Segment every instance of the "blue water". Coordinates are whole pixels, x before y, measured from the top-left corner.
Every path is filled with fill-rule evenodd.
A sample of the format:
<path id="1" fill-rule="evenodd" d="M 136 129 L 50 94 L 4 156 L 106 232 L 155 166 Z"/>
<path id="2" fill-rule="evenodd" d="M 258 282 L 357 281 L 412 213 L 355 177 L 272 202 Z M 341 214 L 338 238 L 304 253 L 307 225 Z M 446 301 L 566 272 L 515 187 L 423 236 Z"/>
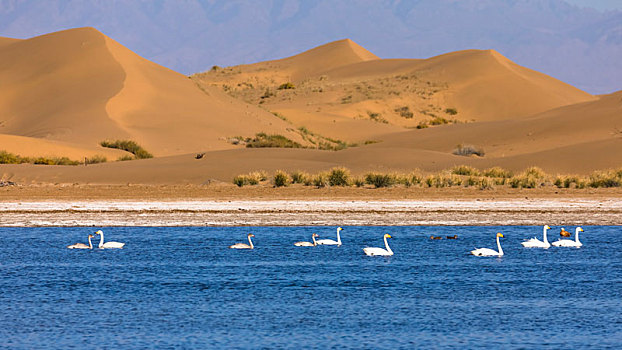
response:
<path id="1" fill-rule="evenodd" d="M 483 346 L 491 348 L 620 348 L 622 344 L 622 227 L 584 227 L 582 248 L 523 249 L 519 244 L 523 239 L 541 235 L 541 227 L 514 226 L 510 227 L 346 227 L 342 233 L 343 247 L 294 248 L 293 241 L 309 240 L 313 231 L 325 238 L 335 238 L 335 227 L 152 228 L 124 227 L 105 228 L 106 239 L 128 243 L 123 250 L 68 250 L 64 246 L 84 240 L 92 228 L 0 228 L 0 348 L 319 348 L 416 348 L 461 349 Z M 495 248 L 495 232 L 503 232 L 504 258 L 479 258 L 466 254 L 475 247 Z M 382 233 L 392 234 L 391 244 L 395 257 L 366 257 L 360 249 L 366 245 L 382 247 Z M 247 231 L 255 233 L 256 250 L 248 251 L 226 249 L 231 243 L 244 242 Z M 430 235 L 459 235 L 458 240 L 431 241 Z"/>

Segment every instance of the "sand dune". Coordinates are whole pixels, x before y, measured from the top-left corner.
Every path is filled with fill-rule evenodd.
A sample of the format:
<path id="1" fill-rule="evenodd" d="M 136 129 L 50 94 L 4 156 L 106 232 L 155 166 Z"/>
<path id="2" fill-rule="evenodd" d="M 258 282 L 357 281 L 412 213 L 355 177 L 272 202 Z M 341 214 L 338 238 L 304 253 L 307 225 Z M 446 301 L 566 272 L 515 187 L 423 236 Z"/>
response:
<path id="1" fill-rule="evenodd" d="M 493 50 L 467 50 L 425 59 L 380 59 L 350 40 L 336 41 L 288 58 L 249 65 L 219 68 L 189 78 L 146 60 L 92 28 L 80 28 L 23 40 L 0 39 L 0 80 L 7 83 L 0 86 L 0 149 L 28 156 L 66 156 L 77 159 L 98 154 L 114 159 L 125 152 L 100 148 L 99 142 L 106 139 L 133 139 L 157 156 L 153 159 L 77 167 L 65 166 L 3 165 L 1 177 L 21 183 L 164 184 L 201 184 L 216 180 L 229 183 L 235 175 L 258 170 L 302 170 L 316 173 L 338 165 L 350 168 L 356 175 L 370 170 L 434 172 L 462 164 L 485 168 L 498 165 L 516 171 L 535 165 L 548 172 L 586 174 L 594 170 L 622 166 L 622 92 L 595 97 L 548 76 L 517 65 Z M 310 149 L 250 149 L 226 141 L 231 136 L 251 136 L 262 131 L 286 136 Z M 470 144 L 485 150 L 485 157 L 462 157 L 451 153 L 458 144 Z M 351 146 L 339 152 L 313 149 L 322 142 L 347 142 Z M 414 126 L 437 119 L 455 119 L 459 122 L 419 129 Z M 196 152 L 207 152 L 202 159 L 195 159 Z M 289 81 L 294 88 L 278 88 Z"/>
<path id="2" fill-rule="evenodd" d="M 157 156 L 231 148 L 225 137 L 241 135 L 250 136 L 262 131 L 287 135 L 302 141 L 298 135 L 288 130 L 290 126 L 270 113 L 236 100 L 210 88 L 200 89 L 186 77 L 141 58 L 93 28 L 80 28 L 45 35 L 25 40 L 15 41 L 0 47 L 0 80 L 4 81 L 0 89 L 0 107 L 4 117 L 0 124 L 0 133 L 68 142 L 85 147 L 96 147 L 100 141 L 107 139 L 132 139 Z"/>

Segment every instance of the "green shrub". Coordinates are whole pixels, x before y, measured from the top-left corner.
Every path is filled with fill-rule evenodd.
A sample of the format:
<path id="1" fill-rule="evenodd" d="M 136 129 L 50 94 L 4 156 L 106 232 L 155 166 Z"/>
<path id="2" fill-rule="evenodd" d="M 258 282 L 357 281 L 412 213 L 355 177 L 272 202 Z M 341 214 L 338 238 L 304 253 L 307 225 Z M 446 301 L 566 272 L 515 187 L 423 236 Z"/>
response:
<path id="1" fill-rule="evenodd" d="M 291 89 L 295 89 L 295 85 L 294 84 L 290 82 L 288 82 L 281 84 L 278 88 L 278 90 Z"/>
<path id="2" fill-rule="evenodd" d="M 509 179 L 510 186 L 513 188 L 535 188 L 540 187 L 545 185 L 546 180 L 547 176 L 545 172 L 541 169 L 537 167 L 530 167 L 520 174 Z"/>
<path id="3" fill-rule="evenodd" d="M 476 169 L 472 167 L 464 165 L 460 165 L 452 168 L 451 171 L 452 174 L 460 175 L 479 176 L 480 174 L 479 170 Z"/>
<path id="4" fill-rule="evenodd" d="M 291 179 L 287 173 L 281 170 L 277 170 L 273 178 L 273 183 L 274 187 L 281 187 L 290 185 Z"/>
<path id="5" fill-rule="evenodd" d="M 357 187 L 363 187 L 365 184 L 365 179 L 363 177 L 357 176 L 358 177 L 354 177 L 352 183 Z"/>
<path id="6" fill-rule="evenodd" d="M 350 186 L 350 173 L 348 169 L 341 167 L 337 167 L 331 169 L 328 176 L 328 181 L 330 186 Z"/>
<path id="7" fill-rule="evenodd" d="M 369 173 L 365 175 L 365 181 L 366 183 L 374 186 L 375 188 L 388 187 L 395 185 L 396 181 L 396 176 L 389 174 L 373 173 Z"/>
<path id="8" fill-rule="evenodd" d="M 0 164 L 15 164 L 30 163 L 31 161 L 30 159 L 26 157 L 22 157 L 5 151 L 0 151 Z"/>
<path id="9" fill-rule="evenodd" d="M 243 186 L 248 184 L 248 180 L 246 175 L 238 175 L 233 178 L 233 183 L 239 187 L 243 187 Z"/>
<path id="10" fill-rule="evenodd" d="M 484 150 L 475 146 L 471 145 L 466 145 L 460 144 L 451 152 L 455 155 L 466 156 L 476 155 L 482 157 L 485 155 L 485 154 Z"/>
<path id="11" fill-rule="evenodd" d="M 300 171 L 295 171 L 290 174 L 292 181 L 293 184 L 299 183 L 300 184 L 305 184 L 309 178 L 310 177 L 308 173 Z"/>
<path id="12" fill-rule="evenodd" d="M 619 176 L 619 172 L 615 171 L 596 171 L 590 175 L 589 182 L 589 186 L 595 188 L 602 187 L 609 188 L 614 187 L 618 187 L 622 186 L 622 177 Z"/>
<path id="13" fill-rule="evenodd" d="M 416 127 L 417 129 L 421 129 L 428 128 L 429 126 L 427 121 L 421 121 Z"/>
<path id="14" fill-rule="evenodd" d="M 413 112 L 411 112 L 409 107 L 408 106 L 404 106 L 404 107 L 397 108 L 393 111 L 398 112 L 400 116 L 404 118 L 409 119 L 413 118 L 414 115 Z"/>
<path id="15" fill-rule="evenodd" d="M 285 137 L 281 135 L 268 135 L 262 132 L 256 134 L 255 138 L 246 140 L 247 144 L 246 145 L 247 148 L 301 148 L 302 145 Z"/>
<path id="16" fill-rule="evenodd" d="M 66 157 L 54 158 L 39 157 L 34 159 L 33 163 L 39 165 L 76 165 L 81 164 L 79 163 L 81 162 L 72 160 Z"/>
<path id="17" fill-rule="evenodd" d="M 487 177 L 500 178 L 509 178 L 513 175 L 511 171 L 503 169 L 504 168 L 498 167 L 493 167 L 483 171 L 483 175 Z"/>
<path id="18" fill-rule="evenodd" d="M 458 114 L 458 112 L 456 108 L 446 108 L 445 111 L 445 113 L 450 115 L 454 115 Z"/>
<path id="19" fill-rule="evenodd" d="M 136 159 L 140 159 L 153 158 L 153 155 L 148 152 L 143 148 L 133 141 L 129 140 L 122 140 L 110 141 L 106 140 L 106 141 L 99 142 L 101 146 L 109 148 L 120 149 L 131 153 L 135 155 Z"/>
<path id="20" fill-rule="evenodd" d="M 125 155 L 120 157 L 116 160 L 119 161 L 127 161 L 136 159 L 136 157 L 134 156 Z"/>
<path id="21" fill-rule="evenodd" d="M 93 156 L 85 159 L 85 163 L 88 164 L 94 164 L 103 163 L 107 162 L 107 158 L 105 156 L 101 155 L 95 155 Z"/>
<path id="22" fill-rule="evenodd" d="M 450 121 L 442 117 L 438 116 L 430 120 L 429 123 L 431 125 L 442 125 L 450 123 Z"/>
<path id="23" fill-rule="evenodd" d="M 312 184 L 320 189 L 329 185 L 329 176 L 326 172 L 322 172 L 320 173 L 315 175 L 312 179 Z"/>

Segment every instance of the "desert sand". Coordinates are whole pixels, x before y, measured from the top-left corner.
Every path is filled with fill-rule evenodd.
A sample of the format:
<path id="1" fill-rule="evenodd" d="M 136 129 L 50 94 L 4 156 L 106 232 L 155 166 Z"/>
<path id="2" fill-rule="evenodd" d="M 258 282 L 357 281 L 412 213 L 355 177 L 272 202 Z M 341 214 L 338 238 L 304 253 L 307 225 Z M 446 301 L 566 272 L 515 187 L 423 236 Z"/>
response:
<path id="1" fill-rule="evenodd" d="M 1 180 L 17 183 L 2 190 L 5 200 L 48 198 L 67 193 L 66 199 L 85 198 L 81 193 L 103 199 L 121 198 L 154 199 L 184 198 L 170 193 L 174 189 L 193 199 L 195 190 L 209 198 L 280 199 L 281 191 L 268 187 L 247 190 L 230 185 L 234 176 L 262 169 L 272 175 L 276 170 L 318 172 L 345 165 L 356 176 L 370 171 L 431 173 L 466 164 L 480 169 L 498 166 L 517 172 L 534 165 L 551 174 L 587 174 L 600 169 L 619 168 L 622 164 L 622 91 L 596 97 L 544 74 L 516 64 L 494 50 L 466 50 L 423 59 L 382 59 L 349 39 L 329 43 L 291 57 L 242 66 L 219 67 L 187 77 L 142 58 L 94 28 L 77 28 L 22 40 L 0 38 L 0 91 L 0 149 L 23 156 L 67 157 L 77 160 L 103 154 L 109 162 L 84 166 L 0 165 Z M 403 189 L 375 190 L 347 188 L 344 196 L 365 199 L 438 198 L 437 189 Z M 113 161 L 129 152 L 100 147 L 101 140 L 132 139 L 154 154 L 155 158 L 121 162 Z M 303 148 L 246 148 L 242 139 L 261 133 L 280 135 L 299 143 Z M 300 198 L 339 198 L 341 189 L 321 190 L 302 187 L 288 190 Z M 459 143 L 472 145 L 486 151 L 484 156 L 459 156 L 452 153 Z M 524 195 L 502 187 L 494 192 L 479 192 L 475 197 L 491 198 L 507 192 L 516 199 Z M 614 192 L 567 191 L 567 197 L 618 195 Z M 322 149 L 321 145 L 346 147 L 338 151 Z M 457 189 L 453 196 L 463 193 L 470 197 L 470 189 Z"/>

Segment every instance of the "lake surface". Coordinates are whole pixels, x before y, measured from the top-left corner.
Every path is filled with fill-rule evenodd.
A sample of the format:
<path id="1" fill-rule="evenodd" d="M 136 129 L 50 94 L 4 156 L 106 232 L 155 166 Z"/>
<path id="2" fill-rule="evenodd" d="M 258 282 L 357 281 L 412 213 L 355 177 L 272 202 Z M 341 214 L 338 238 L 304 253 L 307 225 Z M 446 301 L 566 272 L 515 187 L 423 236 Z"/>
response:
<path id="1" fill-rule="evenodd" d="M 324 238 L 336 239 L 336 227 L 176 227 L 162 228 L 118 227 L 104 228 L 106 240 L 127 242 L 123 250 L 68 250 L 65 245 L 86 241 L 86 235 L 99 228 L 0 228 L 0 348 L 288 348 L 414 348 L 463 349 L 483 346 L 491 348 L 622 348 L 622 227 L 606 226 L 585 227 L 581 234 L 582 248 L 526 249 L 519 244 L 523 239 L 542 236 L 542 227 L 506 226 L 502 227 L 344 227 L 342 234 L 343 246 L 293 247 L 293 241 L 310 240 L 314 231 Z M 503 232 L 502 245 L 506 255 L 501 258 L 484 258 L 467 255 L 475 247 L 496 248 L 495 232 Z M 383 247 L 382 235 L 390 232 L 394 257 L 366 257 L 361 250 L 366 246 Z M 226 249 L 229 244 L 246 241 L 246 233 L 254 232 L 256 249 L 249 251 Z M 459 235 L 457 240 L 429 240 L 428 235 Z M 548 232 L 551 241 L 558 239 L 559 226 Z"/>

